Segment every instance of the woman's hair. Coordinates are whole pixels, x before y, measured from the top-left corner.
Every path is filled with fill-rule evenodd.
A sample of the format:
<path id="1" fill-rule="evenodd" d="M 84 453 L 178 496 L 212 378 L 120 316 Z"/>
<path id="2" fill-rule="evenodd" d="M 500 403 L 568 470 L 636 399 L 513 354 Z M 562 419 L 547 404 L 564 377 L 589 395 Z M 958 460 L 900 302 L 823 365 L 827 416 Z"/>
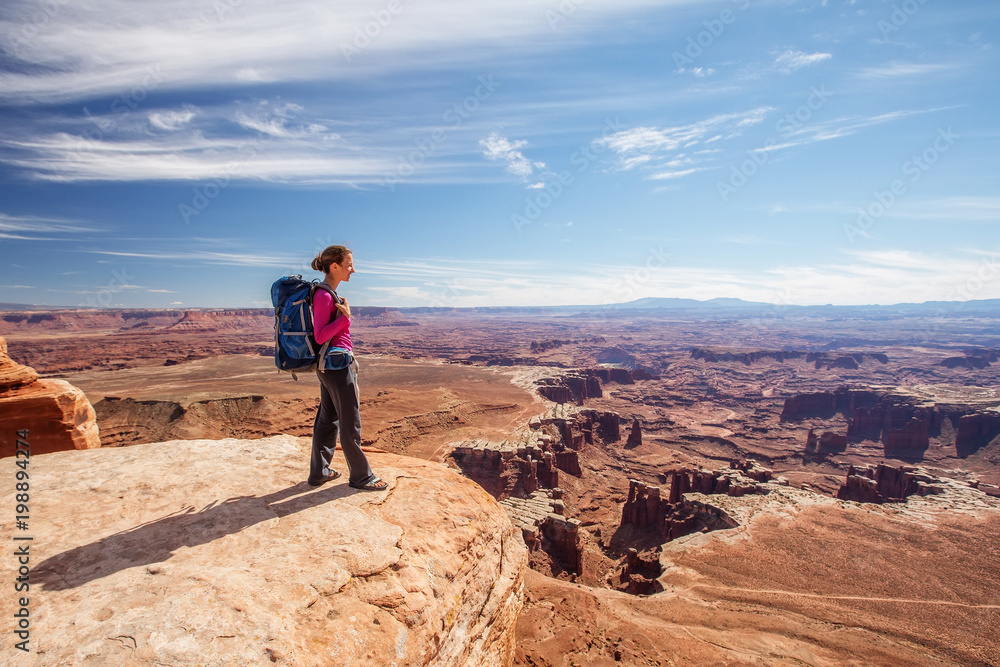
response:
<path id="1" fill-rule="evenodd" d="M 350 250 L 344 246 L 338 245 L 331 245 L 326 248 L 313 259 L 311 266 L 314 270 L 323 272 L 324 274 L 329 272 L 330 265 L 334 263 L 341 264 L 344 262 L 346 256 L 351 254 Z"/>

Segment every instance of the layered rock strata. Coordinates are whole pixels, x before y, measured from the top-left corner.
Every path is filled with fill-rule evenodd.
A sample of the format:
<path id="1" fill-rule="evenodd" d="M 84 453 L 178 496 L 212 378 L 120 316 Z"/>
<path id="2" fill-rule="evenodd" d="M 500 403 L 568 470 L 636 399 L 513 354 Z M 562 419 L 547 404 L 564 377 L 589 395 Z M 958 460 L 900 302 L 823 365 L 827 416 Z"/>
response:
<path id="1" fill-rule="evenodd" d="M 0 435 L 0 457 L 14 456 L 16 451 L 15 432 L 27 433 L 25 440 L 29 443 L 31 455 L 67 450 L 97 448 L 101 445 L 95 411 L 83 393 L 68 382 L 57 379 L 39 379 L 35 371 L 14 361 L 8 356 L 6 341 L 0 337 Z"/>
<path id="2" fill-rule="evenodd" d="M 662 573 L 662 567 L 659 559 L 660 553 L 659 548 L 641 552 L 634 548 L 629 547 L 616 575 L 611 576 L 614 588 L 633 595 L 650 595 L 662 589 L 658 584 L 657 579 Z"/>
<path id="3" fill-rule="evenodd" d="M 621 431 L 620 416 L 615 412 L 590 409 L 578 409 L 571 406 L 559 405 L 553 407 L 546 415 L 532 418 L 529 422 L 529 429 L 541 436 L 548 435 L 567 448 L 577 451 L 583 451 L 586 446 L 598 443 L 609 444 L 617 442 L 621 439 Z"/>
<path id="4" fill-rule="evenodd" d="M 840 413 L 847 419 L 846 433 L 838 434 L 831 431 L 826 443 L 814 440 L 814 433 L 807 437 L 806 452 L 820 454 L 846 450 L 843 438 L 849 443 L 868 440 L 882 443 L 886 456 L 907 459 L 921 459 L 930 446 L 932 438 L 944 438 L 954 432 L 954 444 L 957 456 L 966 457 L 976 452 L 1000 434 L 1000 411 L 969 406 L 937 404 L 929 405 L 919 404 L 916 398 L 889 393 L 841 388 L 834 391 L 794 395 L 786 398 L 780 419 L 784 422 L 813 418 L 829 419 Z"/>
<path id="5" fill-rule="evenodd" d="M 722 494 L 737 497 L 750 493 L 767 493 L 767 488 L 763 485 L 772 478 L 772 471 L 759 465 L 756 461 L 731 461 L 729 468 L 710 471 L 702 469 L 680 469 L 671 472 L 671 482 L 668 503 L 679 503 L 685 493 L 694 492 L 707 495 Z"/>
<path id="6" fill-rule="evenodd" d="M 551 437 L 545 436 L 530 442 L 507 440 L 498 442 L 481 439 L 461 442 L 452 449 L 451 456 L 466 476 L 480 484 L 485 490 L 498 499 L 529 496 L 540 488 L 558 488 L 560 468 L 575 475 L 581 474 L 577 452 L 562 448 L 554 449 Z"/>
<path id="7" fill-rule="evenodd" d="M 754 363 L 767 359 L 771 359 L 778 362 L 803 359 L 808 363 L 813 363 L 816 369 L 820 369 L 824 367 L 828 370 L 833 368 L 856 369 L 864 362 L 866 358 L 875 360 L 882 364 L 887 364 L 889 360 L 887 355 L 883 353 L 859 352 L 832 356 L 822 352 L 810 352 L 791 350 L 765 350 L 749 351 L 715 350 L 695 347 L 691 349 L 691 357 L 712 363 L 723 362 L 738 362 L 748 366 Z"/>
<path id="8" fill-rule="evenodd" d="M 561 489 L 554 489 L 548 492 L 536 491 L 527 498 L 507 498 L 501 501 L 515 527 L 520 529 L 520 535 L 530 555 L 544 552 L 550 560 L 548 569 L 554 570 L 555 575 L 560 570 L 577 575 L 582 574 L 582 550 L 579 531 L 581 523 L 578 519 L 564 517 L 565 509 Z"/>
<path id="9" fill-rule="evenodd" d="M 654 531 L 665 540 L 669 541 L 696 531 L 733 527 L 737 524 L 721 509 L 705 503 L 684 498 L 685 493 L 699 493 L 704 495 L 721 494 L 736 497 L 751 493 L 766 494 L 769 490 L 765 484 L 770 478 L 770 471 L 761 467 L 754 462 L 742 463 L 733 462 L 730 468 L 712 471 L 702 470 L 679 470 L 671 472 L 671 487 L 667 497 L 663 499 L 659 486 L 649 486 L 638 480 L 629 480 L 629 493 L 622 510 L 621 528 L 627 526 Z"/>
<path id="10" fill-rule="evenodd" d="M 824 456 L 831 453 L 840 453 L 846 451 L 848 444 L 847 436 L 828 431 L 824 431 L 821 435 L 817 436 L 812 428 L 807 435 L 806 453 L 813 455 Z"/>
<path id="11" fill-rule="evenodd" d="M 543 378 L 536 383 L 538 393 L 548 400 L 558 403 L 571 403 L 581 406 L 587 398 L 601 398 L 603 394 L 603 384 L 612 383 L 630 385 L 639 380 L 660 379 L 658 375 L 642 367 L 632 368 L 608 367 L 610 368 L 597 368 L 566 372 L 557 377 Z"/>
<path id="12" fill-rule="evenodd" d="M 972 454 L 1000 434 L 1000 413 L 993 411 L 988 412 L 977 412 L 959 416 L 956 437 L 956 450 L 959 457 L 966 457 Z"/>
<path id="13" fill-rule="evenodd" d="M 372 468 L 391 484 L 386 492 L 366 493 L 350 489 L 343 478 L 314 489 L 304 482 L 310 447 L 307 439 L 279 436 L 259 440 L 181 441 L 49 454 L 32 459 L 31 568 L 31 631 L 28 654 L 8 657 L 26 665 L 126 664 L 305 665 L 512 665 L 516 620 L 522 605 L 526 554 L 503 508 L 473 483 L 441 465 L 389 454 L 369 453 Z M 0 577 L 13 582 L 18 562 L 13 557 L 0 562 Z M 11 619 L 16 597 L 0 598 L 0 613 Z M 12 507 L 12 491 L 0 500 Z"/>
<path id="14" fill-rule="evenodd" d="M 528 428 L 515 433 L 511 438 L 500 442 L 479 439 L 461 442 L 454 446 L 450 455 L 466 476 L 474 480 L 498 499 L 510 496 L 526 497 L 538 489 L 559 487 L 559 472 L 580 477 L 583 473 L 580 463 L 580 454 L 588 445 L 615 443 L 621 439 L 620 417 L 616 412 L 581 409 L 565 405 L 555 405 L 544 415 L 530 419 Z"/>
<path id="15" fill-rule="evenodd" d="M 837 493 L 837 499 L 869 503 L 903 502 L 912 495 L 925 496 L 942 493 L 942 481 L 918 467 L 891 467 L 880 463 L 876 466 L 849 466 L 846 480 Z"/>

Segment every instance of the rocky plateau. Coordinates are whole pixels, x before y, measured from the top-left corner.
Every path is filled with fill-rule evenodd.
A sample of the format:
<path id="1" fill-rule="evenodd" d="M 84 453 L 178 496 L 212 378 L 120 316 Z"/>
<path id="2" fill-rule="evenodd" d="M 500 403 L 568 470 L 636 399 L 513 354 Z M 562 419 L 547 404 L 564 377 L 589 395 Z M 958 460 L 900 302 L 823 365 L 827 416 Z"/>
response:
<path id="1" fill-rule="evenodd" d="M 511 659 L 515 665 L 803 664 L 934 665 L 999 664 L 1000 516 L 1000 339 L 993 319 L 970 317 L 929 324 L 918 317 L 712 317 L 641 311 L 554 313 L 501 310 L 373 309 L 352 330 L 360 354 L 364 439 L 369 446 L 453 468 L 505 511 L 512 538 L 527 559 L 524 607 L 517 619 Z M 13 363 L 33 367 L 42 380 L 61 379 L 80 389 L 94 407 L 104 451 L 131 451 L 164 441 L 308 436 L 316 404 L 315 377 L 294 382 L 273 370 L 270 311 L 75 311 L 7 313 L 2 323 Z"/>

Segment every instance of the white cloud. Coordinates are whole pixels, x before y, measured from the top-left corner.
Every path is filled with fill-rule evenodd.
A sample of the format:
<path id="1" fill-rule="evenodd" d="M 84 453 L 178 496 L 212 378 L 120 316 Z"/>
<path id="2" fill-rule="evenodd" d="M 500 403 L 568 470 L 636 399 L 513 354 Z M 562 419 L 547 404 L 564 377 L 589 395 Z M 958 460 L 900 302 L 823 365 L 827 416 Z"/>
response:
<path id="1" fill-rule="evenodd" d="M 396 169 L 398 156 L 378 146 L 364 152 L 344 146 L 336 134 L 324 134 L 325 126 L 315 123 L 292 123 L 281 115 L 255 116 L 240 112 L 229 127 L 207 134 L 202 128 L 149 135 L 120 129 L 102 141 L 85 140 L 83 135 L 58 132 L 8 139 L 4 144 L 5 162 L 30 171 L 39 179 L 62 182 L 94 181 L 201 180 L 216 178 L 286 182 L 329 183 L 379 182 Z"/>
<path id="2" fill-rule="evenodd" d="M 527 146 L 527 142 L 522 140 L 513 142 L 493 131 L 486 138 L 479 141 L 479 145 L 483 150 L 483 156 L 490 160 L 496 160 L 506 163 L 506 172 L 525 180 L 532 175 L 534 168 L 545 168 L 544 163 L 532 161 L 525 157 L 519 149 Z"/>
<path id="3" fill-rule="evenodd" d="M 886 64 L 862 69 L 858 74 L 861 78 L 870 79 L 881 79 L 901 77 L 909 77 L 929 75 L 954 69 L 953 65 L 943 64 L 921 64 L 901 62 L 893 62 Z"/>
<path id="4" fill-rule="evenodd" d="M 32 216 L 14 216 L 0 213 L 0 239 L 23 240 L 65 240 L 65 234 L 88 233 L 99 231 L 98 229 L 70 220 Z"/>
<path id="5" fill-rule="evenodd" d="M 753 62 L 746 65 L 737 72 L 737 77 L 745 79 L 756 79 L 776 72 L 782 74 L 790 74 L 797 70 L 831 59 L 833 54 L 827 53 L 807 53 L 792 49 L 788 49 L 783 52 L 777 54 L 771 62 L 767 63 Z"/>
<path id="6" fill-rule="evenodd" d="M 692 4 L 692 0 L 588 0 L 586 12 L 577 12 L 555 37 L 536 0 L 489 0 L 473 3 L 433 0 L 402 4 L 402 11 L 384 26 L 377 24 L 371 13 L 385 6 L 346 0 L 287 0 L 281 3 L 254 0 L 208 3 L 189 0 L 165 3 L 137 3 L 126 0 L 108 0 L 98 3 L 74 3 L 21 0 L 0 25 L 0 46 L 20 64 L 0 74 L 0 99 L 19 104 L 77 100 L 101 96 L 114 96 L 133 89 L 175 89 L 196 86 L 241 86 L 263 82 L 311 81 L 365 78 L 384 70 L 405 70 L 415 66 L 450 66 L 459 50 L 467 60 L 474 46 L 486 63 L 497 50 L 523 51 L 527 45 L 571 38 L 580 31 L 599 28 L 609 15 L 630 13 L 667 4 Z M 359 49 L 356 35 L 367 32 L 370 38 Z M 360 51 L 349 58 L 344 54 L 350 47 Z M 373 37 L 368 24 L 375 24 L 377 31 Z"/>
<path id="7" fill-rule="evenodd" d="M 778 71 L 785 72 L 790 72 L 830 59 L 833 55 L 829 53 L 815 53 L 809 54 L 799 51 L 789 49 L 782 53 L 775 59 L 774 66 Z"/>
<path id="8" fill-rule="evenodd" d="M 939 108 L 918 110 L 901 110 L 865 117 L 841 117 L 825 121 L 810 122 L 796 127 L 785 125 L 779 138 L 785 141 L 762 146 L 757 149 L 762 152 L 774 152 L 803 145 L 851 136 L 867 128 L 918 115 L 943 110 Z"/>
<path id="9" fill-rule="evenodd" d="M 654 174 L 649 177 L 652 180 L 668 180 L 682 177 L 699 171 L 703 171 L 705 168 L 691 168 L 691 169 L 672 171 L 659 172 Z"/>
<path id="10" fill-rule="evenodd" d="M 157 111 L 149 113 L 149 121 L 152 126 L 158 129 L 168 131 L 176 131 L 181 129 L 192 121 L 196 114 L 195 109 L 189 106 L 179 111 Z"/>
<path id="11" fill-rule="evenodd" d="M 708 167 L 702 165 L 710 161 L 717 151 L 703 148 L 706 144 L 739 136 L 744 129 L 760 124 L 773 109 L 769 107 L 758 107 L 744 112 L 721 114 L 699 121 L 685 125 L 662 128 L 642 126 L 617 132 L 601 140 L 604 144 L 618 155 L 617 169 L 625 171 L 640 167 L 655 170 L 655 179 L 672 179 L 700 171 Z"/>
<path id="12" fill-rule="evenodd" d="M 678 265 L 669 259 L 652 265 L 593 265 L 565 267 L 546 263 L 517 261 L 431 260 L 390 263 L 373 262 L 365 271 L 400 278 L 409 277 L 413 284 L 383 289 L 383 293 L 399 298 L 392 305 L 426 306 L 434 303 L 456 307 L 484 305 L 592 305 L 627 301 L 644 297 L 678 297 L 698 299 L 733 297 L 753 301 L 807 305 L 837 304 L 842 305 L 888 304 L 934 300 L 963 300 L 958 290 L 977 274 L 986 261 L 994 264 L 999 253 L 967 252 L 950 255 L 929 254 L 899 249 L 848 252 L 846 261 L 807 265 L 786 264 L 758 270 Z M 985 283 L 972 298 L 1000 298 L 1000 277 Z M 729 236 L 722 240 L 741 245 L 759 245 L 767 243 L 754 235 Z"/>
<path id="13" fill-rule="evenodd" d="M 927 219 L 944 220 L 952 222 L 1000 222 L 1000 197 L 987 197 L 956 196 L 933 199 L 903 199 L 889 212 L 893 215 L 910 219 Z"/>

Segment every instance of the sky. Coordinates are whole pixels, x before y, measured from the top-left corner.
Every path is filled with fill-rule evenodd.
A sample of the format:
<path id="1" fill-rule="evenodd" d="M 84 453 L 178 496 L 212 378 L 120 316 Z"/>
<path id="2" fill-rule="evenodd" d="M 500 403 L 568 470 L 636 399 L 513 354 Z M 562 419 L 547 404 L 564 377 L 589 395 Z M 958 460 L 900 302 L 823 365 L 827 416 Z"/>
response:
<path id="1" fill-rule="evenodd" d="M 283 0 L 125 1 L 7 0 L 0 11 L 0 302 L 71 307 L 270 307 L 270 284 L 284 274 L 320 278 L 308 265 L 324 246 L 340 243 L 352 249 L 357 274 L 338 291 L 354 305 L 459 307 L 607 304 L 648 297 L 735 298 L 779 304 L 871 304 L 1000 298 L 1000 56 L 1000 4 L 993 0 L 481 0 Z"/>

